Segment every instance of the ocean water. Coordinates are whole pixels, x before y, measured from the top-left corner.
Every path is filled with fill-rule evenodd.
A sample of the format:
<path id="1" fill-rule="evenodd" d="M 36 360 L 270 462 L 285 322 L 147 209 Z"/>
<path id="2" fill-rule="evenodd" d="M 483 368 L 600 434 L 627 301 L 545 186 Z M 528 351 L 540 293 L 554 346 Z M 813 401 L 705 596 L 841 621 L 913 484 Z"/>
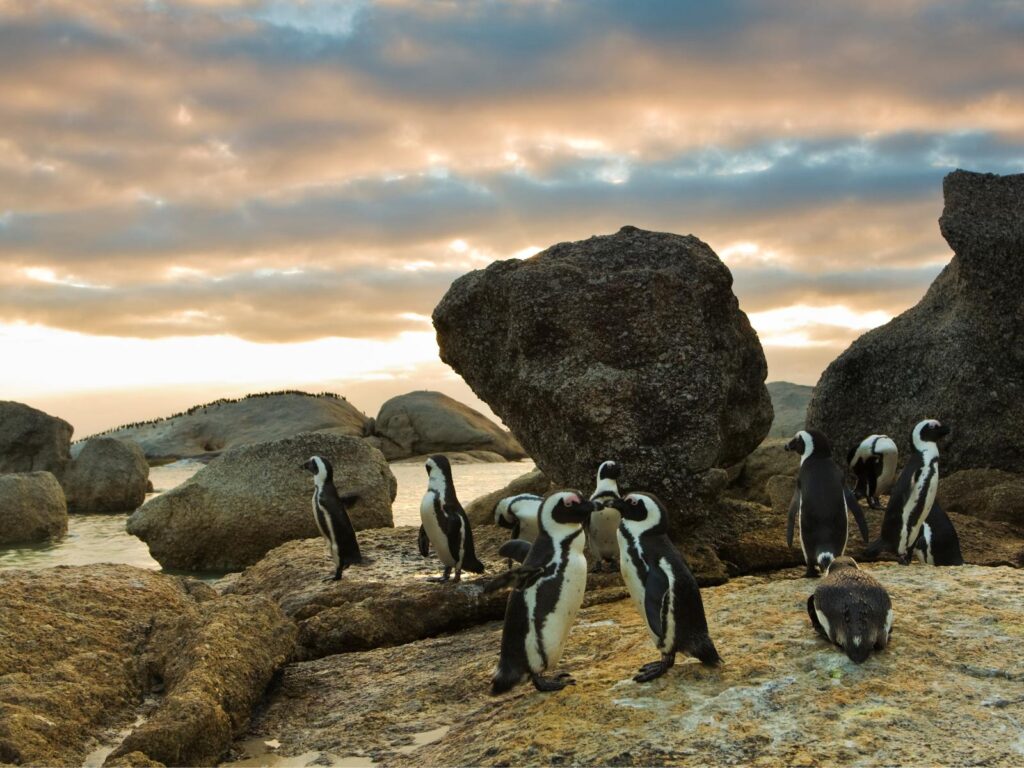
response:
<path id="1" fill-rule="evenodd" d="M 160 571 L 160 564 L 151 557 L 145 543 L 125 531 L 126 514 L 108 514 L 70 515 L 67 535 L 59 541 L 33 545 L 0 548 L 0 570 L 12 568 L 36 569 L 61 565 L 81 565 L 97 563 L 127 564 Z M 466 503 L 479 496 L 503 487 L 513 479 L 534 469 L 533 462 L 455 465 L 452 469 L 454 482 L 461 501 Z M 395 525 L 419 525 L 419 504 L 427 482 L 425 468 L 417 464 L 394 464 L 391 468 L 398 482 L 398 492 L 392 508 Z M 150 469 L 150 478 L 154 486 L 154 493 L 147 495 L 147 500 L 185 481 L 203 467 L 202 463 L 186 460 Z"/>

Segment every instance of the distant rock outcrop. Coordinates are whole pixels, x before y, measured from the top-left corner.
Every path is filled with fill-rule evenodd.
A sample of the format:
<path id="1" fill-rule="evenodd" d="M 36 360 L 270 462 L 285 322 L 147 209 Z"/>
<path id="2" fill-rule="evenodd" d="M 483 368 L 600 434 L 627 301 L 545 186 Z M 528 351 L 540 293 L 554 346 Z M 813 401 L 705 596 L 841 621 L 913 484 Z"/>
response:
<path id="1" fill-rule="evenodd" d="M 277 440 L 305 432 L 330 430 L 334 433 L 360 437 L 366 432 L 367 418 L 345 399 L 334 395 L 317 396 L 298 392 L 284 392 L 250 396 L 237 400 L 226 400 L 195 407 L 184 413 L 169 418 L 113 430 L 105 434 L 112 437 L 134 441 L 141 447 L 148 460 L 162 460 L 214 456 L 231 447 Z"/>
<path id="2" fill-rule="evenodd" d="M 773 407 L 774 417 L 769 434 L 770 437 L 782 437 L 791 438 L 799 430 L 804 429 L 806 417 L 806 410 L 814 391 L 812 386 L 795 384 L 783 381 L 766 383 Z"/>
<path id="3" fill-rule="evenodd" d="M 952 426 L 952 437 L 942 445 L 942 468 L 945 473 L 966 468 L 993 468 L 1024 474 L 1024 215 L 1024 174 L 1003 176 L 956 171 L 944 179 L 945 206 L 939 223 L 942 234 L 956 254 L 915 307 L 857 339 L 822 375 L 808 409 L 808 424 L 829 434 L 838 456 L 870 433 L 886 433 L 898 442 L 901 454 L 908 452 L 911 428 L 921 418 L 937 418 Z"/>
<path id="4" fill-rule="evenodd" d="M 139 507 L 145 499 L 149 473 L 149 467 L 141 448 L 135 443 L 110 437 L 97 437 L 88 439 L 68 467 L 63 482 L 69 513 L 130 512 Z"/>
<path id="5" fill-rule="evenodd" d="M 236 570 L 254 564 L 270 550 L 289 540 L 320 536 L 311 511 L 312 478 L 300 465 L 316 453 L 329 459 L 334 467 L 334 481 L 339 490 L 359 490 L 363 496 L 348 512 L 356 530 L 393 525 L 391 506 L 398 486 L 382 454 L 360 438 L 308 433 L 272 442 L 242 445 L 225 452 L 181 485 L 147 502 L 128 519 L 128 532 L 146 541 L 153 557 L 165 567 L 190 570 Z"/>
<path id="6" fill-rule="evenodd" d="M 276 671 L 292 653 L 296 629 L 272 602 L 260 596 L 220 598 L 204 584 L 120 564 L 0 571 L 0 753 L 0 763 L 22 765 L 82 765 L 105 729 L 132 731 L 113 754 L 134 753 L 129 765 L 215 765 L 248 724 L 250 712 Z M 162 693 L 146 723 L 132 730 L 144 695 Z"/>
<path id="7" fill-rule="evenodd" d="M 676 513 L 674 523 L 713 519 L 713 502 L 727 482 L 724 469 L 748 455 L 767 434 L 773 414 L 765 385 L 766 363 L 759 341 L 733 294 L 731 272 L 700 239 L 625 227 L 616 234 L 555 245 L 530 259 L 499 261 L 456 280 L 433 313 L 441 355 L 512 430 L 541 470 L 561 486 L 590 488 L 598 464 L 611 456 L 621 462 L 630 487 L 656 491 Z"/>
<path id="8" fill-rule="evenodd" d="M 50 472 L 60 479 L 70 458 L 69 447 L 74 428 L 65 421 L 18 402 L 0 400 L 0 474 L 8 473 L 44 471 Z"/>
<path id="9" fill-rule="evenodd" d="M 509 460 L 526 459 L 526 454 L 517 440 L 508 432 L 477 411 L 439 392 L 423 390 L 408 393 L 390 399 L 383 404 L 374 423 L 374 434 L 381 439 L 380 448 L 388 460 L 424 454 L 451 452 L 486 451 L 496 453 Z"/>
<path id="10" fill-rule="evenodd" d="M 40 472 L 0 474 L 0 546 L 38 542 L 62 537 L 67 532 L 68 518 L 66 501 L 60 485 L 50 472 Z"/>

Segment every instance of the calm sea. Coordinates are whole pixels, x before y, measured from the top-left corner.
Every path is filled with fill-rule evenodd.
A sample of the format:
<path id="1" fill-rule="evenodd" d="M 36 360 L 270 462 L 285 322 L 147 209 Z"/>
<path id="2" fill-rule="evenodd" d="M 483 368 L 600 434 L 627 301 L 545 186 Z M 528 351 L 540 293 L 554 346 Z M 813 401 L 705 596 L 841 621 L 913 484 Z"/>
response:
<path id="1" fill-rule="evenodd" d="M 67 535 L 60 541 L 37 545 L 0 548 L 0 569 L 17 568 L 35 569 L 61 565 L 82 565 L 96 563 L 118 563 L 159 570 L 160 566 L 149 554 L 146 544 L 125 531 L 126 514 L 103 514 L 99 515 L 70 515 Z M 453 477 L 460 500 L 465 504 L 477 497 L 503 487 L 513 479 L 533 469 L 534 463 L 528 461 L 508 463 L 453 465 Z M 419 464 L 395 464 L 391 468 L 398 482 L 398 493 L 392 509 L 396 525 L 419 525 L 419 505 L 427 480 L 425 469 Z M 180 461 L 172 464 L 152 468 L 150 474 L 155 491 L 148 499 L 168 490 L 188 479 L 205 465 L 191 461 Z"/>

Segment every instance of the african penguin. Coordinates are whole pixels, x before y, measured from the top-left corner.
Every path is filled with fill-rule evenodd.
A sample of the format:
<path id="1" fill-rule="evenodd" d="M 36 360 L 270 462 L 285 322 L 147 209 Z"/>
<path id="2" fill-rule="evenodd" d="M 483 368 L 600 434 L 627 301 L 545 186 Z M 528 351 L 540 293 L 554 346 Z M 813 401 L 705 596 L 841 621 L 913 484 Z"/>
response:
<path id="1" fill-rule="evenodd" d="M 661 654 L 661 659 L 642 666 L 633 680 L 645 683 L 660 676 L 673 666 L 677 652 L 688 653 L 711 667 L 722 661 L 709 635 L 706 617 L 698 585 L 681 554 L 668 538 L 664 505 L 650 493 L 630 493 L 624 498 L 615 499 L 612 503 L 621 516 L 617 537 L 621 573 L 636 607 L 645 619 L 654 644 Z"/>
<path id="2" fill-rule="evenodd" d="M 883 586 L 869 574 L 861 570 L 851 557 L 837 557 L 830 563 L 827 573 L 806 603 L 812 624 L 822 637 L 842 648 L 852 661 L 859 664 L 866 660 L 872 650 L 881 650 L 886 647 L 892 630 L 893 616 L 890 597 Z"/>
<path id="3" fill-rule="evenodd" d="M 618 483 L 620 472 L 620 466 L 615 461 L 605 461 L 598 468 L 596 486 L 589 500 L 595 503 L 595 511 L 591 514 L 587 527 L 587 539 L 590 552 L 594 560 L 593 571 L 598 572 L 603 571 L 603 563 L 608 560 L 613 570 L 619 553 L 617 534 L 620 518 L 619 512 L 611 505 L 613 501 L 620 498 Z"/>
<path id="4" fill-rule="evenodd" d="M 843 554 L 848 538 L 847 511 L 852 512 L 865 541 L 867 540 L 867 526 L 863 512 L 852 493 L 844 485 L 842 472 L 832 459 L 830 443 L 822 433 L 814 430 L 802 430 L 785 446 L 785 450 L 800 453 L 801 460 L 796 489 L 790 505 L 787 527 L 787 545 L 792 546 L 795 523 L 799 526 L 799 536 L 806 567 L 805 577 L 815 577 L 818 569 L 823 573 L 833 559 Z"/>
<path id="5" fill-rule="evenodd" d="M 958 536 L 952 522 L 936 500 L 933 504 L 926 521 L 922 524 L 921 531 L 915 543 L 914 552 L 922 563 L 938 566 L 959 566 L 964 564 Z"/>
<path id="6" fill-rule="evenodd" d="M 355 493 L 338 494 L 333 481 L 333 467 L 328 460 L 320 456 L 313 456 L 300 467 L 312 473 L 314 481 L 314 491 L 312 499 L 313 515 L 318 528 L 326 542 L 327 552 L 333 561 L 335 568 L 333 575 L 324 580 L 340 580 L 344 569 L 353 564 L 360 563 L 362 560 L 355 532 L 346 510 L 359 499 L 359 495 Z"/>
<path id="7" fill-rule="evenodd" d="M 510 539 L 521 539 L 532 543 L 537 538 L 537 516 L 542 500 L 540 495 L 525 493 L 502 498 L 496 505 L 494 509 L 495 524 L 511 530 Z"/>
<path id="8" fill-rule="evenodd" d="M 474 551 L 472 534 L 469 521 L 456 495 L 449 460 L 443 455 L 431 455 L 425 463 L 428 479 L 428 487 L 422 499 L 420 508 L 421 522 L 418 539 L 418 547 L 421 555 L 427 558 L 431 544 L 437 552 L 439 558 L 444 566 L 443 576 L 427 579 L 431 581 L 448 582 L 453 567 L 455 571 L 454 582 L 460 582 L 462 569 L 483 574 L 484 566 L 477 558 Z"/>
<path id="9" fill-rule="evenodd" d="M 895 477 L 898 458 L 898 450 L 894 441 L 887 436 L 874 434 L 867 437 L 855 448 L 848 453 L 848 466 L 857 479 L 855 490 L 856 495 L 867 499 L 870 508 L 876 509 L 880 508 L 878 496 L 889 492 Z"/>
<path id="10" fill-rule="evenodd" d="M 883 518 L 880 537 L 865 550 L 868 557 L 877 557 L 883 550 L 898 554 L 901 563 L 909 564 L 913 547 L 933 505 L 939 484 L 939 451 L 936 441 L 949 433 L 950 429 L 936 420 L 930 419 L 919 422 L 913 429 L 911 436 L 913 449 L 907 463 L 894 486 Z"/>
<path id="11" fill-rule="evenodd" d="M 543 673 L 556 667 L 563 653 L 570 628 L 583 599 L 587 576 L 583 526 L 594 505 L 575 491 L 556 491 L 545 497 L 538 518 L 538 537 L 526 554 L 522 566 L 498 577 L 484 588 L 488 592 L 511 583 L 515 584 L 507 603 L 499 663 L 492 679 L 491 693 L 496 695 L 507 691 L 528 677 L 539 691 L 557 691 L 574 682 L 566 672 L 551 678 L 542 677 Z"/>

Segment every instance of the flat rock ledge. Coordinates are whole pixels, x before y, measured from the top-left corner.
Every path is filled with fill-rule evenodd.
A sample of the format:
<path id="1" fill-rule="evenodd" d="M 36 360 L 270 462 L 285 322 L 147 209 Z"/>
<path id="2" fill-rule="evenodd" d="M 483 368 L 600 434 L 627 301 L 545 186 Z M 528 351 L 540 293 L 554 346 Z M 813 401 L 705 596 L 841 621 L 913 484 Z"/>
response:
<path id="1" fill-rule="evenodd" d="M 656 657 L 638 613 L 628 600 L 584 608 L 572 630 L 561 668 L 574 676 L 578 684 L 556 694 L 539 694 L 526 684 L 497 699 L 486 693 L 498 657 L 501 623 L 409 644 L 288 665 L 277 689 L 233 751 L 234 759 L 257 758 L 265 740 L 278 740 L 274 760 L 302 758 L 301 764 L 371 764 L 383 766 L 692 765 L 814 766 L 941 765 L 1019 766 L 1024 760 L 1024 659 L 1018 651 L 1024 626 L 1024 585 L 1018 572 L 1008 568 L 900 566 L 888 563 L 866 566 L 890 591 L 896 613 L 890 648 L 859 666 L 814 634 L 804 605 L 816 582 L 799 578 L 798 571 L 738 579 L 703 592 L 711 631 L 725 664 L 708 670 L 693 660 L 681 660 L 665 677 L 643 686 L 631 681 L 638 666 Z"/>
<path id="2" fill-rule="evenodd" d="M 324 581 L 331 571 L 322 539 L 307 539 L 286 543 L 240 574 L 231 575 L 217 583 L 223 594 L 266 596 L 278 603 L 284 613 L 296 622 L 300 631 L 294 657 L 304 659 L 402 644 L 478 625 L 504 616 L 507 592 L 483 593 L 484 584 L 507 568 L 505 559 L 497 556 L 498 547 L 508 539 L 508 531 L 491 526 L 474 527 L 475 548 L 487 571 L 481 576 L 464 572 L 461 584 L 439 584 L 426 581 L 428 577 L 441 575 L 442 567 L 435 555 L 423 559 L 417 551 L 417 527 L 405 526 L 399 528 L 366 530 L 357 534 L 366 563 L 348 568 L 340 582 Z M 588 601 L 614 600 L 626 596 L 618 573 L 590 574 Z"/>

